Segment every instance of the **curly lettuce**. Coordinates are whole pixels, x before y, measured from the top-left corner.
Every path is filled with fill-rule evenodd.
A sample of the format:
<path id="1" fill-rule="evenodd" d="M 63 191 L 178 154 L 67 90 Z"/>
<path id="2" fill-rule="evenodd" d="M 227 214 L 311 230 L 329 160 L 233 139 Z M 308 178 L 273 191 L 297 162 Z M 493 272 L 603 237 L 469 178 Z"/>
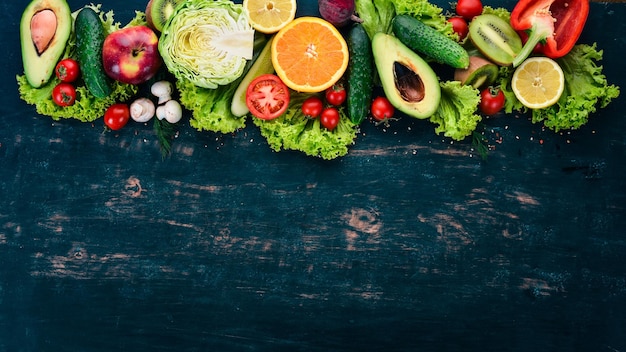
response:
<path id="1" fill-rule="evenodd" d="M 309 156 L 319 157 L 326 160 L 331 160 L 346 155 L 350 146 L 354 144 L 358 130 L 358 126 L 351 122 L 341 107 L 339 124 L 332 132 L 320 125 L 320 119 L 310 119 L 301 112 L 301 104 L 307 97 L 302 94 L 292 93 L 290 106 L 284 114 L 274 120 L 265 120 L 253 118 L 254 124 L 260 128 L 260 132 L 266 139 L 271 149 L 275 151 L 286 150 L 300 151 Z"/>
<path id="2" fill-rule="evenodd" d="M 159 41 L 159 51 L 168 70 L 179 80 L 189 81 L 202 88 L 214 88 L 231 83 L 243 74 L 247 61 L 252 59 L 254 42 L 254 32 L 242 5 L 234 3 L 228 0 L 190 0 L 184 2 L 177 8 L 163 28 Z"/>
<path id="3" fill-rule="evenodd" d="M 246 116 L 238 117 L 232 114 L 231 109 L 231 103 L 238 84 L 232 84 L 218 87 L 214 89 L 199 87 L 192 82 L 187 80 L 177 80 L 176 85 L 180 95 L 180 103 L 187 109 L 192 111 L 192 115 L 190 119 L 190 125 L 194 128 L 200 131 L 204 130 L 213 132 L 230 133 L 245 127 Z"/>
<path id="4" fill-rule="evenodd" d="M 75 103 L 71 106 L 61 107 L 54 103 L 52 99 L 52 90 L 60 81 L 55 76 L 45 85 L 39 88 L 33 88 L 26 79 L 25 75 L 16 75 L 20 98 L 30 105 L 34 105 L 38 114 L 50 117 L 55 120 L 73 118 L 85 122 L 90 122 L 102 117 L 109 106 L 117 102 L 127 100 L 137 93 L 138 87 L 134 85 L 124 84 L 116 81 L 112 83 L 112 93 L 105 98 L 95 98 L 83 84 L 76 87 L 77 94 Z M 98 13 L 104 26 L 105 31 L 109 33 L 122 28 L 120 23 L 114 21 L 113 11 L 103 12 L 100 5 L 87 5 Z M 72 33 L 66 47 L 63 57 L 69 57 L 76 58 L 75 34 Z M 135 16 L 126 26 L 145 24 L 145 16 L 142 12 L 136 11 Z M 78 11 L 73 13 L 74 18 Z"/>
<path id="5" fill-rule="evenodd" d="M 482 119 L 481 115 L 476 114 L 478 105 L 480 101 L 480 92 L 475 88 L 469 85 L 463 85 L 458 81 L 448 81 L 440 83 L 441 89 L 441 98 L 438 109 L 429 119 L 433 123 L 439 125 L 434 129 L 437 134 L 443 133 L 443 135 L 455 140 L 460 141 L 471 135 L 476 129 L 478 124 Z"/>

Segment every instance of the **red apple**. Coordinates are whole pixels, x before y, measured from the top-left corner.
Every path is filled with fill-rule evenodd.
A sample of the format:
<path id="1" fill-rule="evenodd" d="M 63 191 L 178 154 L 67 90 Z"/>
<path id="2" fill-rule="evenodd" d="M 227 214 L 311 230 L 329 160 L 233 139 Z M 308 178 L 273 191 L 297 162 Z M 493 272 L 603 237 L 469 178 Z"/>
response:
<path id="1" fill-rule="evenodd" d="M 108 76 L 123 83 L 138 85 L 148 80 L 154 76 L 160 67 L 162 61 L 158 51 L 158 38 L 153 30 L 145 26 L 132 26 L 115 31 L 109 34 L 104 40 L 102 53 L 103 65 L 104 69 Z"/>

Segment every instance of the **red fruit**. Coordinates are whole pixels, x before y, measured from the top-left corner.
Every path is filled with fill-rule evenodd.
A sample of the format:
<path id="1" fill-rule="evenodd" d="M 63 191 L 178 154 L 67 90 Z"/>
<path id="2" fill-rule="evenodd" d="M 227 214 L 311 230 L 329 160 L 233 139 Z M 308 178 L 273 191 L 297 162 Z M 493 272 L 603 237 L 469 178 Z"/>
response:
<path id="1" fill-rule="evenodd" d="M 457 15 L 461 16 L 470 22 L 474 17 L 481 14 L 483 10 L 483 6 L 481 0 L 458 0 L 456 7 L 456 11 Z"/>
<path id="2" fill-rule="evenodd" d="M 152 29 L 145 26 L 131 26 L 113 32 L 106 37 L 103 45 L 102 56 L 104 69 L 108 76 L 123 83 L 138 85 L 148 80 L 154 76 L 160 67 L 162 61 L 158 49 L 158 38 Z"/>
<path id="3" fill-rule="evenodd" d="M 459 37 L 459 41 L 461 41 L 466 38 L 467 35 L 469 31 L 469 27 L 467 22 L 463 17 L 457 16 L 455 16 L 448 19 L 448 20 L 452 25 L 454 32 L 456 32 Z"/>
<path id="4" fill-rule="evenodd" d="M 110 106 L 106 111 L 104 115 L 104 123 L 112 130 L 118 130 L 126 125 L 130 118 L 130 112 L 128 104 L 118 103 Z"/>
<path id="5" fill-rule="evenodd" d="M 328 107 L 322 111 L 320 119 L 320 124 L 330 131 L 334 130 L 337 126 L 339 122 L 340 116 L 339 111 L 334 107 Z"/>

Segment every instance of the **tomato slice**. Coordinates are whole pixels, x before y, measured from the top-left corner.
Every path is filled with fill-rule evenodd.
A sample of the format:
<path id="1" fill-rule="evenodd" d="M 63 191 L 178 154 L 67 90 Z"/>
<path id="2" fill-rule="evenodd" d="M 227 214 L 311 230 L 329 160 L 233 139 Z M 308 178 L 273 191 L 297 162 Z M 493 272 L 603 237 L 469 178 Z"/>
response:
<path id="1" fill-rule="evenodd" d="M 246 104 L 252 115 L 260 119 L 269 120 L 277 118 L 287 110 L 290 100 L 290 96 L 288 88 L 279 77 L 273 74 L 263 74 L 252 81 L 249 85 L 246 92 Z"/>

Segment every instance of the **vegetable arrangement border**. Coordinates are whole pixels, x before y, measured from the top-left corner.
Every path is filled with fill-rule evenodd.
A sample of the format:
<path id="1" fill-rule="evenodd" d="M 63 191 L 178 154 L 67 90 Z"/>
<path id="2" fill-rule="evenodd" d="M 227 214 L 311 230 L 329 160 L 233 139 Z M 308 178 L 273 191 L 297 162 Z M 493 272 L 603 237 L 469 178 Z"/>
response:
<path id="1" fill-rule="evenodd" d="M 513 9 L 486 7 L 478 0 L 459 0 L 445 10 L 425 0 L 319 0 L 321 17 L 338 29 L 341 39 L 346 41 L 348 63 L 338 79 L 323 91 L 299 92 L 283 84 L 280 74 L 274 71 L 278 45 L 273 40 L 277 32 L 261 33 L 244 4 L 226 0 L 206 0 L 170 1 L 176 5 L 166 14 L 162 0 L 152 0 L 125 25 L 115 22 L 113 11 L 103 12 L 101 4 L 89 4 L 71 13 L 66 0 L 33 0 L 24 10 L 20 26 L 24 72 L 16 77 L 21 100 L 36 107 L 36 111 L 55 120 L 72 118 L 87 123 L 102 118 L 106 130 L 121 130 L 130 121 L 147 124 L 151 119 L 164 156 L 168 155 L 181 117 L 189 117 L 188 123 L 196 130 L 225 134 L 237 132 L 252 121 L 273 151 L 292 150 L 329 160 L 344 156 L 355 142 L 362 122 L 390 125 L 399 117 L 429 120 L 433 125 L 435 134 L 457 141 L 484 142 L 475 135 L 483 118 L 500 113 L 529 113 L 532 120 L 555 132 L 580 128 L 598 108 L 604 108 L 621 93 L 618 86 L 609 84 L 599 64 L 604 53 L 594 44 L 577 43 L 589 11 L 589 0 L 518 1 Z M 547 79 L 524 65 L 530 56 L 552 64 L 562 79 L 547 84 Z M 527 101 L 532 88 L 556 94 L 551 101 Z M 532 83 L 523 83 L 521 71 L 533 78 Z"/>

